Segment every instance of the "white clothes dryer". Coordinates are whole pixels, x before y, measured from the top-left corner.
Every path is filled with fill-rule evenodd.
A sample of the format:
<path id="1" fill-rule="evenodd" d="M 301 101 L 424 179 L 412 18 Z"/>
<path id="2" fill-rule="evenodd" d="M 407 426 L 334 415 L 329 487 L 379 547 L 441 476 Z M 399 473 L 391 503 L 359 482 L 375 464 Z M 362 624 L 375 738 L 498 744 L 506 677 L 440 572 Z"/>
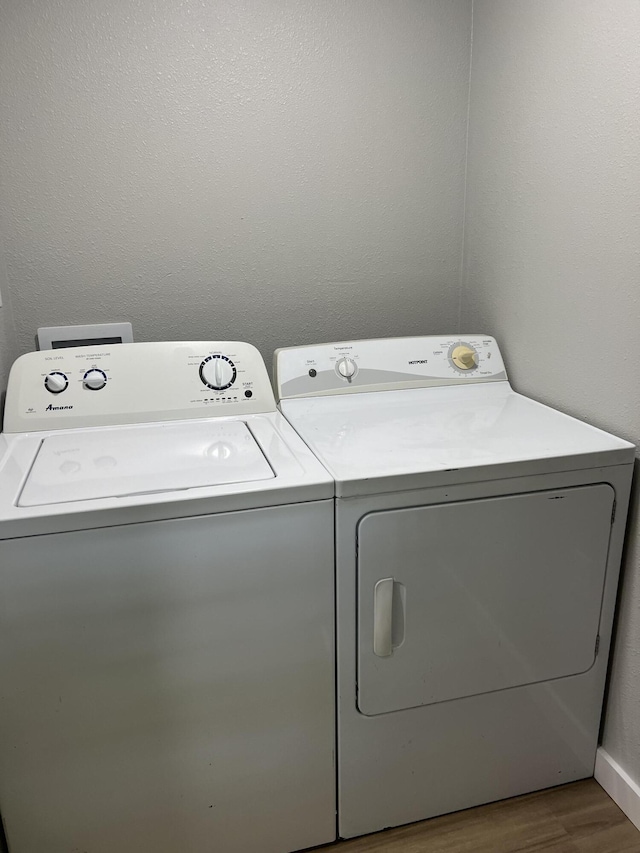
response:
<path id="1" fill-rule="evenodd" d="M 10 375 L 0 454 L 0 799 L 10 853 L 143 853 L 249 853 L 284 853 L 335 839 L 333 481 L 277 410 L 264 364 L 255 347 L 239 342 L 179 342 L 86 347 L 30 353 L 17 360 Z"/>
<path id="2" fill-rule="evenodd" d="M 336 497 L 339 836 L 350 837 L 582 778 L 593 774 L 634 453 L 633 445 L 512 391 L 498 346 L 492 337 L 474 335 L 346 342 L 278 350 L 275 359 L 277 387 L 283 413 L 335 479 Z"/>

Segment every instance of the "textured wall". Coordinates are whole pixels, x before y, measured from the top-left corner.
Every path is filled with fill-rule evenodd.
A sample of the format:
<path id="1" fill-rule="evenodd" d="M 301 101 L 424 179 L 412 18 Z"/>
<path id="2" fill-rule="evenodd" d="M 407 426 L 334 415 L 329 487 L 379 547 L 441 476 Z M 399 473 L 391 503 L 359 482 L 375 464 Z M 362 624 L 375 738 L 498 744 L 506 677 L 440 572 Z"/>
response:
<path id="1" fill-rule="evenodd" d="M 13 355 L 10 350 L 11 349 L 8 343 L 8 336 L 5 322 L 6 312 L 0 307 L 0 413 L 1 415 L 3 404 L 3 395 L 10 366 L 13 359 Z"/>
<path id="2" fill-rule="evenodd" d="M 496 333 L 508 357 L 508 369 L 517 389 L 640 444 L 640 235 L 640 4 L 635 0 L 475 0 L 467 200 L 463 326 Z M 640 783 L 640 562 L 638 505 L 636 498 L 632 516 L 604 738 L 605 748 Z"/>
<path id="3" fill-rule="evenodd" d="M 12 311 L 2 243 L 2 230 L 0 227 L 0 295 L 2 299 L 2 306 L 0 306 L 0 426 L 4 400 L 4 392 L 10 366 L 19 353 L 17 345 L 13 313 Z M 2 211 L 0 211 L 0 223 L 2 220 Z"/>
<path id="4" fill-rule="evenodd" d="M 137 340 L 240 337 L 255 342 L 269 359 L 276 346 L 335 338 L 436 332 L 457 327 L 460 280 L 471 13 L 471 0 L 210 0 L 84 0 L 5 0 L 0 6 L 0 180 L 3 190 L 7 273 L 21 350 L 31 349 L 37 325 L 131 319 Z"/>

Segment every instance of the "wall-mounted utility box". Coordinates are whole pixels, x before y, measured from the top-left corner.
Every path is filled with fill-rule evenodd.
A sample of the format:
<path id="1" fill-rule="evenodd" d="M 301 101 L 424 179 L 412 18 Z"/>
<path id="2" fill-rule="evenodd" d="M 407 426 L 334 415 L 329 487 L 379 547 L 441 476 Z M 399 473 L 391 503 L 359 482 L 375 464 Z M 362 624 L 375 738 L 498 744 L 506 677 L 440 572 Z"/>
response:
<path id="1" fill-rule="evenodd" d="M 37 343 L 40 350 L 79 346 L 104 345 L 133 342 L 132 324 L 128 322 L 114 323 L 49 327 L 42 327 L 37 330 Z"/>

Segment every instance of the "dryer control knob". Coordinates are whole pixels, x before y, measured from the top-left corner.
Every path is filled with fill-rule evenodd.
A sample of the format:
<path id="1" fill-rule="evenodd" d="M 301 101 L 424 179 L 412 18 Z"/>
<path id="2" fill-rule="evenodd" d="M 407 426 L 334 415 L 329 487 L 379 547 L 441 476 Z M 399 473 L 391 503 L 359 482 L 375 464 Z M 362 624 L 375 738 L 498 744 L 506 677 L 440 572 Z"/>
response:
<path id="1" fill-rule="evenodd" d="M 462 370 L 469 370 L 477 367 L 477 352 L 473 349 L 465 345 L 461 345 L 454 349 L 451 355 L 452 360 L 457 367 Z"/>
<path id="2" fill-rule="evenodd" d="M 99 369 L 90 369 L 84 374 L 83 381 L 83 387 L 89 390 L 100 390 L 106 385 L 107 377 L 103 371 Z"/>
<path id="3" fill-rule="evenodd" d="M 350 380 L 355 375 L 357 368 L 356 363 L 351 359 L 347 357 L 341 357 L 336 363 L 336 370 L 341 377 Z"/>
<path id="4" fill-rule="evenodd" d="M 54 394 L 62 393 L 68 386 L 68 378 L 64 373 L 56 371 L 50 373 L 46 376 L 44 381 L 45 387 L 48 391 Z"/>

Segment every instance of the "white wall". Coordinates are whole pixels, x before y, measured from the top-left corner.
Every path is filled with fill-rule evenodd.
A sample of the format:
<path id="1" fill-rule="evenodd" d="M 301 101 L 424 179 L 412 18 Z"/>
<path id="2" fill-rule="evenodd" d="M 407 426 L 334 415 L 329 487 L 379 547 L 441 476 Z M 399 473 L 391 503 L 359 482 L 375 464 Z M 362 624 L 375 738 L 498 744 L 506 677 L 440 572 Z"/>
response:
<path id="1" fill-rule="evenodd" d="M 465 269 L 462 327 L 490 331 L 501 341 L 515 388 L 640 444 L 640 96 L 640 4 L 635 0 L 475 0 L 467 199 Z M 612 677 L 603 745 L 636 782 L 640 782 L 640 556 L 637 496 L 632 511 Z"/>
<path id="2" fill-rule="evenodd" d="M 5 222 L 6 266 L 21 352 L 32 348 L 37 325 L 131 319 L 137 340 L 239 338 L 255 342 L 269 360 L 275 346 L 346 337 L 411 334 L 455 329 L 458 321 L 471 15 L 471 0 L 210 0 L 83 0 L 6 0 L 0 5 L 0 181 Z"/>

